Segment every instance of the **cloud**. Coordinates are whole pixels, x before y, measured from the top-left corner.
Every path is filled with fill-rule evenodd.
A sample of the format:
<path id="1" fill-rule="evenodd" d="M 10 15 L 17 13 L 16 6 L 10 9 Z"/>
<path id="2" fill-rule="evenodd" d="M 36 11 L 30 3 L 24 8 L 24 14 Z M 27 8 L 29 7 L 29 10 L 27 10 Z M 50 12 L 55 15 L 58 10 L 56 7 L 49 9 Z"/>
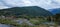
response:
<path id="1" fill-rule="evenodd" d="M 0 9 L 10 8 L 5 6 L 0 6 Z"/>
<path id="2" fill-rule="evenodd" d="M 0 4 L 1 5 L 0 8 L 2 8 L 3 6 L 5 7 L 6 6 L 6 7 L 39 6 L 39 7 L 45 8 L 47 11 L 48 9 L 53 9 L 53 8 L 60 8 L 60 0 L 0 0 L 1 3 Z M 2 6 L 2 7 L 1 6 Z"/>
<path id="3" fill-rule="evenodd" d="M 0 0 L 3 1 L 4 4 L 11 7 L 20 6 L 27 6 L 34 5 L 28 0 Z"/>
<path id="4" fill-rule="evenodd" d="M 10 8 L 6 6 L 5 6 L 1 1 L 0 4 L 0 9 L 1 9 Z"/>
<path id="5" fill-rule="evenodd" d="M 60 3 L 58 1 L 54 0 L 42 0 L 40 1 L 38 6 L 39 6 L 48 10 L 48 9 L 59 8 L 60 8 Z M 58 3 L 58 4 L 57 5 L 57 3 Z"/>

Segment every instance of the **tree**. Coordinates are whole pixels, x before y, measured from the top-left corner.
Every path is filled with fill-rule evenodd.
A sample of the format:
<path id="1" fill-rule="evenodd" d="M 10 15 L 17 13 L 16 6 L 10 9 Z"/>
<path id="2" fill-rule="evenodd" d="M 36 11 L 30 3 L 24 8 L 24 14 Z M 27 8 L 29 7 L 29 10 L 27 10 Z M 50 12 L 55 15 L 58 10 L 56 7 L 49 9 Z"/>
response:
<path id="1" fill-rule="evenodd" d="M 60 25 L 60 14 L 57 14 L 53 16 L 55 18 L 55 22 L 58 22 L 56 23 Z"/>

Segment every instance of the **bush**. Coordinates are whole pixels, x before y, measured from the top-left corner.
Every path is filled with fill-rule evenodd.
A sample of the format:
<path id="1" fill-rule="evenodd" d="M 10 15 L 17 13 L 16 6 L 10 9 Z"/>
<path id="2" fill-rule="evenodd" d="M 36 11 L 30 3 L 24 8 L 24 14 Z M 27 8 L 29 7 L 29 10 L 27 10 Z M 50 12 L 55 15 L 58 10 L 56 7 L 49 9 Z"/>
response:
<path id="1" fill-rule="evenodd" d="M 17 22 L 10 19 L 0 19 L 0 23 L 3 24 L 11 25 L 17 27 L 31 27 L 33 26 L 29 26 L 28 24 L 18 24 Z"/>

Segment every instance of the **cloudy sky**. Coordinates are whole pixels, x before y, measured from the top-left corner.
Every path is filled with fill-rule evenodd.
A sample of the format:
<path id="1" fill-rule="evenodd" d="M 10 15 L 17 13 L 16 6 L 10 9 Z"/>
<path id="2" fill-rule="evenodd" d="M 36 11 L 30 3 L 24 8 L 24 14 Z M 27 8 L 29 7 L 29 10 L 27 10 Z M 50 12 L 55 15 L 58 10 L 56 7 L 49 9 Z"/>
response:
<path id="1" fill-rule="evenodd" d="M 45 10 L 56 8 L 60 8 L 60 0 L 0 0 L 0 9 L 13 7 L 17 7 L 30 6 L 37 6 L 47 9 Z"/>

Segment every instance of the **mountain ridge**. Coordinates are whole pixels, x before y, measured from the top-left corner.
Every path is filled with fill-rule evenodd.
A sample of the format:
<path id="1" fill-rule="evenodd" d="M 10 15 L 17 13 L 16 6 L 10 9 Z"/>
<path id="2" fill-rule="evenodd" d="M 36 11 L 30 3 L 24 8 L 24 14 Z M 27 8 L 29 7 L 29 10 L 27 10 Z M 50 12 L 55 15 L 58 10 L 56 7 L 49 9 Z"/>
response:
<path id="1" fill-rule="evenodd" d="M 50 9 L 49 11 L 54 14 L 60 14 L 60 8 L 55 8 L 57 9 Z"/>
<path id="2" fill-rule="evenodd" d="M 40 7 L 34 6 L 29 6 L 27 7 L 15 7 L 6 9 L 0 10 L 1 13 L 1 11 L 5 12 L 5 11 L 10 14 L 10 13 L 13 14 L 23 15 L 24 14 L 34 16 L 51 16 L 53 14 L 48 11 Z M 13 12 L 8 12 L 8 11 L 12 11 Z"/>

